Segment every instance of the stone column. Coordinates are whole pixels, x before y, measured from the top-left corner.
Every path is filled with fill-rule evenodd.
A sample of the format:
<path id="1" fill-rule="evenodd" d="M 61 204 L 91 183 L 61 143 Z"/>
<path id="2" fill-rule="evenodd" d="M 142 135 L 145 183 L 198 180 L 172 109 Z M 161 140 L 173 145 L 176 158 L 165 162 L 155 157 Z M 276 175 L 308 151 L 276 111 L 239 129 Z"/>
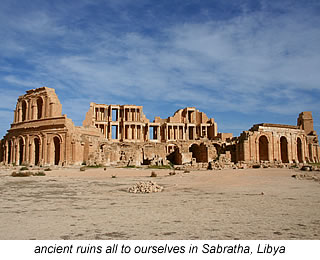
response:
<path id="1" fill-rule="evenodd" d="M 14 123 L 18 122 L 17 121 L 17 112 L 18 111 L 14 110 Z"/>
<path id="2" fill-rule="evenodd" d="M 48 99 L 47 95 L 44 99 L 43 109 L 44 111 L 44 116 L 46 119 L 49 115 L 48 110 L 48 105 L 49 101 L 48 103 Z"/>
<path id="3" fill-rule="evenodd" d="M 31 107 L 30 100 L 26 100 L 26 105 L 27 103 L 26 108 L 26 121 L 31 119 L 30 115 L 31 109 Z"/>
<path id="4" fill-rule="evenodd" d="M 189 127 L 187 124 L 186 129 L 185 140 L 189 140 Z"/>
<path id="5" fill-rule="evenodd" d="M 44 165 L 47 163 L 47 139 L 45 134 L 44 136 L 40 137 L 41 139 L 41 152 L 42 156 L 43 157 L 39 158 L 41 164 Z"/>
<path id="6" fill-rule="evenodd" d="M 143 131 L 143 127 L 144 126 L 140 125 L 140 140 L 143 141 L 144 141 Z"/>
<path id="7" fill-rule="evenodd" d="M 306 154 L 306 146 L 305 142 L 306 144 L 305 138 L 300 138 L 301 140 L 301 147 L 302 153 L 301 151 L 302 157 L 303 164 L 304 163 L 306 163 L 305 156 L 306 158 L 305 152 Z"/>
<path id="8" fill-rule="evenodd" d="M 46 157 L 47 164 L 52 164 L 53 159 L 52 161 L 51 158 L 51 141 L 50 143 L 49 139 L 47 139 L 47 148 L 46 146 L 47 159 Z"/>
<path id="9" fill-rule="evenodd" d="M 196 136 L 196 127 L 193 127 L 193 140 L 195 140 Z"/>
<path id="10" fill-rule="evenodd" d="M 43 140 L 42 142 L 41 137 L 39 137 L 39 162 L 38 162 L 41 166 L 43 163 L 43 149 L 42 151 L 43 147 Z"/>
<path id="11" fill-rule="evenodd" d="M 20 157 L 19 156 L 19 152 L 20 148 L 19 145 L 19 141 L 18 143 L 16 139 L 15 154 L 15 162 L 17 166 L 19 163 Z"/>
<path id="12" fill-rule="evenodd" d="M 18 117 L 18 122 L 21 122 L 22 120 L 22 109 L 20 105 L 19 104 Z"/>
<path id="13" fill-rule="evenodd" d="M 8 156 L 8 141 L 6 141 L 5 145 L 4 158 L 3 157 L 5 165 L 7 164 Z"/>
<path id="14" fill-rule="evenodd" d="M 157 131 L 156 129 L 157 133 L 157 140 L 161 141 L 159 140 L 161 139 L 160 132 L 160 126 L 158 126 L 156 127 Z"/>

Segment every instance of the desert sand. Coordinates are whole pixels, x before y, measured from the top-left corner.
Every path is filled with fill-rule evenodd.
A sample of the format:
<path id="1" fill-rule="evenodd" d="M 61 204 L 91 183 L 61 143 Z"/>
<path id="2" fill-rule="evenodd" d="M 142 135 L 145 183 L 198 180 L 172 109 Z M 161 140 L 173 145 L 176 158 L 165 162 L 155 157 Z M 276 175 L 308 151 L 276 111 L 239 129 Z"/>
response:
<path id="1" fill-rule="evenodd" d="M 259 169 L 204 171 L 193 171 L 186 173 L 177 170 L 175 176 L 169 176 L 170 170 L 107 168 L 88 169 L 83 172 L 76 168 L 62 168 L 46 172 L 46 176 L 18 177 L 9 176 L 13 170 L 5 169 L 0 170 L 0 239 L 172 239 L 320 239 L 320 183 L 310 180 L 298 180 L 290 176 L 300 171 L 291 169 Z M 128 194 L 127 189 L 140 181 L 148 181 L 151 180 L 164 187 L 163 192 L 146 194 Z M 151 171 L 157 172 L 157 177 L 150 178 Z"/>

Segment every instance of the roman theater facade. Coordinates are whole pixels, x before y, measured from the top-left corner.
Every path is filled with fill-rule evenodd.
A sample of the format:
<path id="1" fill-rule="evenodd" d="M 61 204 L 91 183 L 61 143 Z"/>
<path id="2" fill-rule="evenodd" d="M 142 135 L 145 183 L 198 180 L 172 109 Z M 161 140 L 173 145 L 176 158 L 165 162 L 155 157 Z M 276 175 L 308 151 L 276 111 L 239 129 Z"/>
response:
<path id="1" fill-rule="evenodd" d="M 208 118 L 206 114 L 193 107 L 186 107 L 175 112 L 173 116 L 165 119 L 157 117 L 151 122 L 144 114 L 142 106 L 130 105 L 111 105 L 91 103 L 82 126 L 75 126 L 71 119 L 62 114 L 62 107 L 54 89 L 44 87 L 36 89 L 28 90 L 25 95 L 19 96 L 14 113 L 13 123 L 1 142 L 0 159 L 4 165 L 58 165 L 62 166 L 87 164 L 92 165 L 138 166 L 144 164 L 165 165 L 169 163 L 180 165 L 189 165 L 205 168 L 210 163 L 225 158 L 235 163 L 240 162 L 273 162 L 292 163 L 319 162 L 319 148 L 317 135 L 313 128 L 313 121 L 311 112 L 302 112 L 298 118 L 297 126 L 272 124 L 257 124 L 237 137 L 233 137 L 231 133 L 218 133 L 217 123 L 212 118 Z"/>

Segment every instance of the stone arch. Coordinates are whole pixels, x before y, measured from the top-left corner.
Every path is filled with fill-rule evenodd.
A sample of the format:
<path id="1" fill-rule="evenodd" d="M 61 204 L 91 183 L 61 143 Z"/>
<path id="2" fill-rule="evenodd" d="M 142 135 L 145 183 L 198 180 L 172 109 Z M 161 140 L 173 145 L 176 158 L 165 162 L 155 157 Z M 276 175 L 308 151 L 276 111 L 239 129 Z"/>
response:
<path id="1" fill-rule="evenodd" d="M 222 148 L 221 145 L 217 144 L 213 144 L 214 148 L 215 146 L 216 152 L 216 158 L 220 158 L 219 157 L 222 152 Z"/>
<path id="2" fill-rule="evenodd" d="M 21 109 L 22 115 L 21 120 L 24 121 L 27 119 L 27 104 L 25 100 L 23 100 L 21 104 Z"/>
<path id="3" fill-rule="evenodd" d="M 265 135 L 261 135 L 259 138 L 259 161 L 269 161 L 269 143 L 267 137 Z"/>
<path id="4" fill-rule="evenodd" d="M 297 137 L 297 158 L 299 163 L 303 163 L 302 148 L 302 142 L 300 137 Z"/>
<path id="5" fill-rule="evenodd" d="M 182 163 L 182 153 L 181 155 L 180 150 L 178 146 L 174 146 L 174 151 L 173 151 L 167 155 L 167 160 L 169 160 L 172 164 L 177 165 L 181 165 Z"/>
<path id="6" fill-rule="evenodd" d="M 282 136 L 280 139 L 280 143 L 281 159 L 282 163 L 287 163 L 289 162 L 288 155 L 288 142 L 286 138 L 287 137 Z"/>
<path id="7" fill-rule="evenodd" d="M 196 160 L 196 162 L 208 162 L 208 150 L 207 146 L 203 143 L 199 144 L 201 145 L 196 144 L 192 144 L 189 148 L 189 152 L 193 153 L 192 154 L 192 158 L 195 158 Z"/>
<path id="8" fill-rule="evenodd" d="M 60 136 L 54 136 L 53 139 L 53 146 L 54 150 L 53 153 L 54 161 L 54 165 L 59 165 L 60 161 L 61 157 L 60 159 L 61 149 L 61 138 L 58 137 Z"/>
<path id="9" fill-rule="evenodd" d="M 43 99 L 40 97 L 38 97 L 36 101 L 37 108 L 37 112 L 36 119 L 40 119 L 42 118 L 43 108 Z"/>
<path id="10" fill-rule="evenodd" d="M 24 151 L 25 149 L 25 142 L 23 138 L 24 137 L 19 137 L 18 146 L 19 156 L 18 165 L 22 165 L 23 161 L 24 163 L 25 157 L 24 159 L 25 155 Z"/>

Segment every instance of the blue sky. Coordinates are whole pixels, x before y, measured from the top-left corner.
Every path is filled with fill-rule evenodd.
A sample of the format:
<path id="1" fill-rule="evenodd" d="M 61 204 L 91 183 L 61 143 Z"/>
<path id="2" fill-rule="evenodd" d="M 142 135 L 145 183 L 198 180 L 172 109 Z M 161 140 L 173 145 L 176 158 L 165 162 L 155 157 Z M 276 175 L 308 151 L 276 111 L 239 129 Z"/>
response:
<path id="1" fill-rule="evenodd" d="M 0 89 L 1 93 L 0 114 L 0 137 L 5 134 L 13 120 L 13 112 L 18 96 L 24 94 L 26 90 L 43 86 L 55 88 L 63 107 L 63 112 L 77 124 L 81 125 L 90 102 L 110 104 L 130 104 L 143 105 L 146 116 L 152 121 L 155 115 L 164 118 L 172 115 L 178 109 L 193 105 L 217 121 L 219 132 L 232 132 L 235 136 L 250 128 L 253 124 L 262 122 L 291 124 L 295 125 L 298 114 L 303 111 L 313 111 L 315 130 L 320 131 L 320 109 L 319 105 L 320 91 L 320 1 L 276 1 L 174 0 L 149 1 L 145 0 L 82 0 L 56 1 L 34 0 L 30 1 L 0 0 Z"/>

